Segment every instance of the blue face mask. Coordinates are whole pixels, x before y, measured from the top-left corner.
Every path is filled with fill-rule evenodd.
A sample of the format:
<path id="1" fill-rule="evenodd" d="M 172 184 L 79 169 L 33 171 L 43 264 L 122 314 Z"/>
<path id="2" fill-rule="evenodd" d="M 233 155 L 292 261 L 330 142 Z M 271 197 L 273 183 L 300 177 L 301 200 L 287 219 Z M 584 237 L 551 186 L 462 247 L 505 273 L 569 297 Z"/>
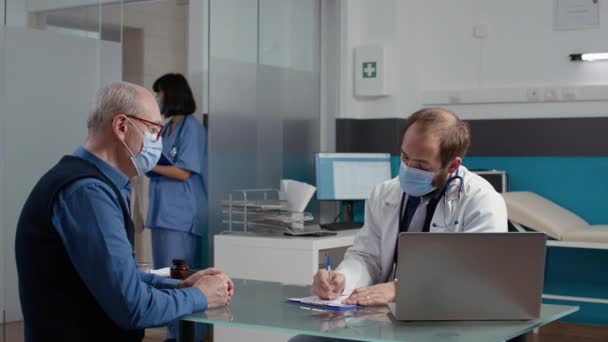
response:
<path id="1" fill-rule="evenodd" d="M 408 167 L 402 160 L 399 172 L 399 179 L 402 190 L 407 194 L 416 197 L 425 195 L 435 190 L 437 188 L 432 185 L 433 181 L 434 173 L 432 172 L 422 170 Z"/>
<path id="2" fill-rule="evenodd" d="M 155 140 L 157 136 L 149 132 L 144 132 L 132 122 L 128 120 L 144 137 L 142 150 L 136 155 L 130 150 L 123 140 L 123 143 L 131 155 L 131 159 L 137 171 L 138 175 L 143 175 L 154 168 L 160 159 L 162 151 L 162 136 Z"/>

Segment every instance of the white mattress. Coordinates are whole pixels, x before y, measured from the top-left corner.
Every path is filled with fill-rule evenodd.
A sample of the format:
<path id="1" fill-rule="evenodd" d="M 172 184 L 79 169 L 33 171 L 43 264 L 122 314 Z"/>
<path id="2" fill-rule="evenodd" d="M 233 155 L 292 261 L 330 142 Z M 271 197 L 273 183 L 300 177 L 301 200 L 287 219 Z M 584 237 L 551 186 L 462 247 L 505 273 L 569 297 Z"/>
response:
<path id="1" fill-rule="evenodd" d="M 593 242 L 604 242 L 608 243 L 608 225 L 591 225 L 579 216 L 549 200 L 532 192 L 507 192 L 502 194 L 505 200 L 507 208 L 509 220 L 540 232 L 542 232 L 555 239 L 566 241 Z"/>

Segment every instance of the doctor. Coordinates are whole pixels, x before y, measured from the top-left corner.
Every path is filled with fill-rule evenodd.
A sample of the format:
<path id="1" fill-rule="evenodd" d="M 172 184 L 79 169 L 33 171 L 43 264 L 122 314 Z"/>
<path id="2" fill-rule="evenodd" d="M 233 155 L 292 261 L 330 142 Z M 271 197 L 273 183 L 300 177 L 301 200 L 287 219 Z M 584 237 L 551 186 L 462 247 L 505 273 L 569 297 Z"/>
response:
<path id="1" fill-rule="evenodd" d="M 350 294 L 344 303 L 371 306 L 386 304 L 395 300 L 395 285 L 394 278 L 397 239 L 400 232 L 507 232 L 507 213 L 504 201 L 487 181 L 466 169 L 461 163 L 471 141 L 467 125 L 454 114 L 442 108 L 426 108 L 416 112 L 409 117 L 404 131 L 401 148 L 401 162 L 399 176 L 376 186 L 366 203 L 365 224 L 358 234 L 352 247 L 346 252 L 344 260 L 330 277 L 326 270 L 321 270 L 314 276 L 313 287 L 314 293 L 322 298 L 333 299 L 342 294 Z"/>

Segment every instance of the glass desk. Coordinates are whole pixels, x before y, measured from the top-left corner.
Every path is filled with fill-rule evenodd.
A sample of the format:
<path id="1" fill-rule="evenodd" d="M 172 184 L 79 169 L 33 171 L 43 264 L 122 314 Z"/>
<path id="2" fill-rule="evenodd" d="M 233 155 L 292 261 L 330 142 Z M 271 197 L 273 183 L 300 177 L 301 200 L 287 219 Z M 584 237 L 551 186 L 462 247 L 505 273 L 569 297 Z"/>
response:
<path id="1" fill-rule="evenodd" d="M 310 295 L 310 287 L 285 285 L 280 283 L 245 280 L 235 280 L 235 294 L 229 306 L 197 313 L 183 317 L 180 322 L 180 341 L 193 341 L 194 323 L 204 323 L 234 327 L 261 329 L 280 332 L 366 341 L 449 341 L 453 342 L 496 341 L 504 341 L 524 334 L 536 328 L 578 311 L 578 307 L 542 304 L 540 319 L 528 321 L 404 322 L 395 321 L 387 306 L 368 308 L 378 313 L 352 317 L 335 317 L 335 311 L 318 311 L 292 304 L 285 303 L 284 299 L 288 297 L 301 297 Z"/>

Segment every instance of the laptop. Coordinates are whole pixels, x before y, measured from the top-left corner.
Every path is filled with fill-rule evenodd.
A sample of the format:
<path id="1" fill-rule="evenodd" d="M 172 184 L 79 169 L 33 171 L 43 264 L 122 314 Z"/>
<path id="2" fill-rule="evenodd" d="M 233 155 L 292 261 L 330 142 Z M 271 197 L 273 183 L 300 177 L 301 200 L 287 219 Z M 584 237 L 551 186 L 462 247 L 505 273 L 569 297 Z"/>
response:
<path id="1" fill-rule="evenodd" d="M 413 321 L 514 320 L 527 320 L 539 318 L 544 276 L 546 240 L 545 234 L 539 233 L 400 233 L 398 241 L 398 260 L 396 274 L 397 283 L 395 303 L 388 304 L 396 320 Z"/>

